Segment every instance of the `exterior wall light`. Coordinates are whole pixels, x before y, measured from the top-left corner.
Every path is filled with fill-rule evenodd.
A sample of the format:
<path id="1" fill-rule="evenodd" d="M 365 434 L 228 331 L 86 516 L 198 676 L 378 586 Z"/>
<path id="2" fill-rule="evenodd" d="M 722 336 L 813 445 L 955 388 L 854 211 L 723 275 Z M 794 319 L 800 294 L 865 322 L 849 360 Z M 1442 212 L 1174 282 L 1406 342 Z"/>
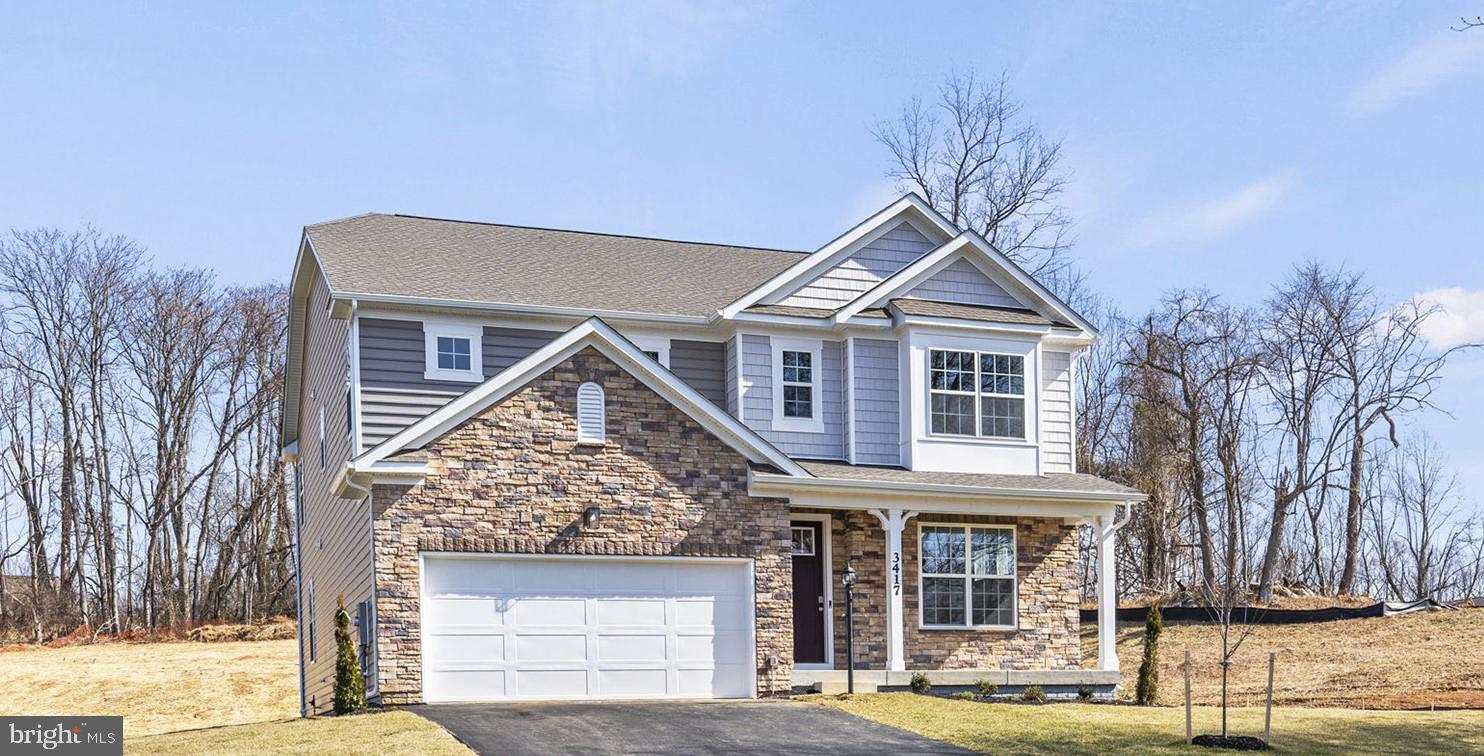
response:
<path id="1" fill-rule="evenodd" d="M 584 511 L 582 521 L 584 529 L 591 529 L 597 527 L 600 519 L 601 510 L 597 507 L 589 507 Z"/>

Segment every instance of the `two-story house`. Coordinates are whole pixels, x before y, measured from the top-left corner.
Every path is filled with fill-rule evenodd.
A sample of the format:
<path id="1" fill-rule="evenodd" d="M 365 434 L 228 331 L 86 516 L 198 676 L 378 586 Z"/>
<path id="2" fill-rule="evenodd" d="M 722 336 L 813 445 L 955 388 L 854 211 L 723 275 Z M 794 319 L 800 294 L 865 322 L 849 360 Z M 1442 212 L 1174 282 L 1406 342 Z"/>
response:
<path id="1" fill-rule="evenodd" d="M 912 671 L 928 670 L 936 683 L 1113 687 L 1113 535 L 1141 494 L 1074 470 L 1074 390 L 1077 356 L 1097 337 L 1094 327 L 975 233 L 960 232 L 915 195 L 907 195 L 811 253 L 378 214 L 307 226 L 293 275 L 283 446 L 294 468 L 304 711 L 329 709 L 334 675 L 333 614 L 341 598 L 356 620 L 369 692 L 386 703 L 505 699 L 754 697 L 840 683 L 846 664 L 844 574 L 854 573 L 854 648 L 858 685 L 904 685 Z M 1096 669 L 1084 669 L 1079 642 L 1079 527 L 1091 524 L 1098 542 L 1099 651 Z"/>

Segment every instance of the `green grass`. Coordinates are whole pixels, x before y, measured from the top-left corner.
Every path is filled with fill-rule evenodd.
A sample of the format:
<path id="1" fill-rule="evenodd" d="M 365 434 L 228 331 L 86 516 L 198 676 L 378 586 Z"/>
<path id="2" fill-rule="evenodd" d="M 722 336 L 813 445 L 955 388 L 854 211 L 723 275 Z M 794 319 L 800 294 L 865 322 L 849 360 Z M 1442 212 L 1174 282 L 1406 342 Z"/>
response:
<path id="1" fill-rule="evenodd" d="M 426 754 L 430 756 L 472 756 L 470 751 L 437 725 L 410 712 L 390 711 L 349 716 L 294 719 L 175 732 L 161 735 L 126 739 L 125 752 L 131 756 L 150 754 L 196 754 L 201 756 L 239 754 L 258 756 L 285 756 L 303 754 L 327 754 L 374 753 L 384 756 L 408 756 Z"/>
<path id="2" fill-rule="evenodd" d="M 974 702 L 903 693 L 885 693 L 844 697 L 817 695 L 804 698 L 869 719 L 982 752 L 1004 754 L 1214 753 L 1207 749 L 1184 745 L 1184 709 L 1120 705 L 1058 703 L 1039 706 Z M 1274 710 L 1272 741 L 1277 752 L 1299 754 L 1484 753 L 1484 711 L 1422 712 L 1292 708 Z M 1231 734 L 1262 736 L 1263 709 L 1230 709 Z M 1220 708 L 1196 707 L 1193 718 L 1195 734 L 1219 732 Z"/>

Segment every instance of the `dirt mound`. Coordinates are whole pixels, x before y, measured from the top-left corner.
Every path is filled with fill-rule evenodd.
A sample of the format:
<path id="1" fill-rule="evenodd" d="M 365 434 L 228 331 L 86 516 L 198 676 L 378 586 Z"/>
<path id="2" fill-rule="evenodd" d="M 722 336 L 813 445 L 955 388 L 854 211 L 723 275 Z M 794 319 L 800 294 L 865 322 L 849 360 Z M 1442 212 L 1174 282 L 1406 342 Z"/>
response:
<path id="1" fill-rule="evenodd" d="M 297 633 L 297 627 L 293 620 L 278 618 L 274 621 L 254 624 L 237 624 L 207 625 L 195 628 L 187 633 L 187 638 L 192 641 L 203 642 L 256 641 L 294 639 Z"/>

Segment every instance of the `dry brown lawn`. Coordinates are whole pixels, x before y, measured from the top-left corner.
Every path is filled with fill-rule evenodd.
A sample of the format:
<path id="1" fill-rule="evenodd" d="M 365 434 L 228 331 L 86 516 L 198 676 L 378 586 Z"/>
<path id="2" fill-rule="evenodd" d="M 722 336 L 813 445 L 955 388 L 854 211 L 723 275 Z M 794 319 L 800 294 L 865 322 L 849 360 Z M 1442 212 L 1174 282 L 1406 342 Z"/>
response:
<path id="1" fill-rule="evenodd" d="M 1464 609 L 1335 622 L 1285 625 L 1257 625 L 1234 658 L 1230 674 L 1232 703 L 1238 706 L 1260 706 L 1265 689 L 1268 653 L 1276 652 L 1275 702 L 1290 706 L 1394 709 L 1484 707 L 1484 609 Z M 1185 649 L 1191 651 L 1193 696 L 1197 704 L 1220 703 L 1220 638 L 1217 624 L 1167 624 L 1161 638 L 1159 704 L 1176 705 L 1182 701 L 1183 678 L 1180 666 Z M 1124 689 L 1132 692 L 1141 660 L 1143 624 L 1119 624 L 1118 646 Z M 1093 625 L 1083 625 L 1084 660 L 1091 667 L 1096 661 L 1096 631 Z"/>
<path id="2" fill-rule="evenodd" d="M 247 753 L 256 756 L 297 756 L 372 753 L 382 756 L 472 756 L 472 752 L 436 724 L 407 711 L 391 711 L 350 716 L 284 720 L 180 732 L 126 740 L 125 752 L 131 756 L 150 754 L 190 754 L 198 756 L 234 756 Z"/>
<path id="3" fill-rule="evenodd" d="M 296 641 L 290 640 L 231 642 L 112 643 L 58 648 L 34 648 L 0 654 L 0 715 L 123 715 L 126 739 L 172 731 L 282 719 L 298 716 Z"/>

